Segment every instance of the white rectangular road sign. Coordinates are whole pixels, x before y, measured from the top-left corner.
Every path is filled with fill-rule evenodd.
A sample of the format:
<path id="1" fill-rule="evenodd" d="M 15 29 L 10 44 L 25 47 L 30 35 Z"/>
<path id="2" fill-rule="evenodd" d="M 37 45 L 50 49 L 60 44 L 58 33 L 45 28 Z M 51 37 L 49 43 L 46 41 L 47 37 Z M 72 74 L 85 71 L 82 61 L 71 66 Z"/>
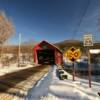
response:
<path id="1" fill-rule="evenodd" d="M 91 49 L 89 50 L 91 54 L 100 54 L 100 49 Z"/>
<path id="2" fill-rule="evenodd" d="M 84 35 L 84 46 L 93 46 L 93 38 L 92 34 L 88 34 Z"/>

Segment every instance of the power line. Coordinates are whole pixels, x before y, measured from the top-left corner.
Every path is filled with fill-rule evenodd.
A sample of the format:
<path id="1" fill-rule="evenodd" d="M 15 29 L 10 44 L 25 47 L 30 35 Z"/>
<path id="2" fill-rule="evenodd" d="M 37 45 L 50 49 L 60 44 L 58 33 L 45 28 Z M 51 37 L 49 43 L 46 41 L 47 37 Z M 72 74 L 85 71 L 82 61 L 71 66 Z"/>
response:
<path id="1" fill-rule="evenodd" d="M 88 10 L 90 4 L 90 0 L 87 1 L 89 2 L 85 2 L 88 4 L 85 6 L 85 8 L 83 12 L 82 16 L 80 16 L 80 18 L 79 22 L 76 26 L 76 28 L 73 33 L 72 36 L 73 34 L 72 39 L 74 39 L 77 34 L 78 31 L 85 16 Z"/>

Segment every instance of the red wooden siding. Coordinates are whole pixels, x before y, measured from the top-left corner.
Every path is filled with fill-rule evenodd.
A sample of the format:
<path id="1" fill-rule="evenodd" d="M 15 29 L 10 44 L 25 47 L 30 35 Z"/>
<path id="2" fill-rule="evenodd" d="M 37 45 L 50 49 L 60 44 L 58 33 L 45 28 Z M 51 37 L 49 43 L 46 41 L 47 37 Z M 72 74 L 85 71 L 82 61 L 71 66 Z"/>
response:
<path id="1" fill-rule="evenodd" d="M 34 63 L 38 64 L 37 50 L 51 49 L 54 50 L 55 56 L 55 64 L 61 64 L 62 62 L 62 53 L 57 47 L 52 44 L 51 44 L 46 41 L 43 41 L 41 42 L 35 46 L 33 50 L 34 56 L 33 55 L 34 59 Z"/>

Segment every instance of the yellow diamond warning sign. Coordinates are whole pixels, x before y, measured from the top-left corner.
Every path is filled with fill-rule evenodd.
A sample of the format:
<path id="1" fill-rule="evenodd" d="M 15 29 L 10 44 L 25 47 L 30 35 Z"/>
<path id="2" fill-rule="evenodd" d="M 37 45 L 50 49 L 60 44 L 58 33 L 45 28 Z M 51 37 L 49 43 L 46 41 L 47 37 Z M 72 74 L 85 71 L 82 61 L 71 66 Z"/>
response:
<path id="1" fill-rule="evenodd" d="M 70 49 L 65 52 L 65 56 L 68 57 L 69 60 L 74 61 L 80 58 L 81 54 L 80 49 L 77 49 L 73 47 L 70 48 Z"/>

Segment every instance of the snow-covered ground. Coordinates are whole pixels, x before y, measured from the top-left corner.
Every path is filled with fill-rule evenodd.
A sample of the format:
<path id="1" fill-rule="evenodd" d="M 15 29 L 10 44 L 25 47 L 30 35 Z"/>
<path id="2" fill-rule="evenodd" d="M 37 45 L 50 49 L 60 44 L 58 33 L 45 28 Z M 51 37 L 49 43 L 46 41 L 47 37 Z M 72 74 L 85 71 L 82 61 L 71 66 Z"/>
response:
<path id="1" fill-rule="evenodd" d="M 14 64 L 10 64 L 12 65 L 0 67 L 0 77 L 1 75 L 5 75 L 5 74 L 17 71 L 25 69 L 31 67 L 33 67 L 33 65 L 29 64 L 25 65 L 25 67 L 18 67 L 18 64 L 16 63 Z"/>
<path id="2" fill-rule="evenodd" d="M 57 67 L 56 66 L 52 66 L 48 74 L 47 74 L 32 88 L 28 91 L 28 96 L 27 94 L 26 100 L 100 100 L 100 97 L 98 95 L 98 91 L 100 91 L 99 88 L 100 88 L 100 84 L 98 83 L 93 83 L 92 88 L 89 88 L 88 83 L 86 80 L 78 79 L 77 77 L 76 81 L 73 82 L 71 78 L 73 77 L 69 74 L 69 77 L 71 77 L 67 80 L 59 80 L 59 79 L 56 72 Z"/>

